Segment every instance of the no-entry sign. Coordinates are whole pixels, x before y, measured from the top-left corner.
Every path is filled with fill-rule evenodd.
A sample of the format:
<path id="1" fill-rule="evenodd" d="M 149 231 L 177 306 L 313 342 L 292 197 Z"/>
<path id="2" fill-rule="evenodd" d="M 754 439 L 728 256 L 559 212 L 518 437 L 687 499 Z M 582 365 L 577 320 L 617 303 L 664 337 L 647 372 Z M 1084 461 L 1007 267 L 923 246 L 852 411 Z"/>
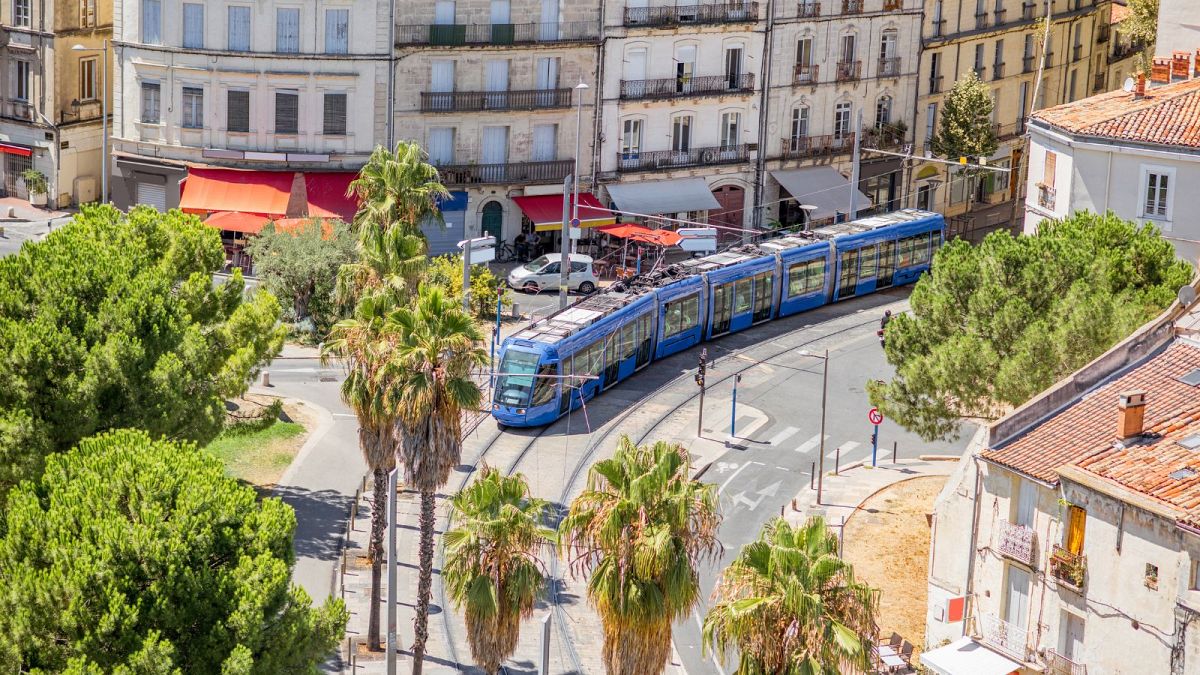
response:
<path id="1" fill-rule="evenodd" d="M 871 408 L 868 413 L 868 419 L 870 423 L 874 425 L 878 425 L 882 423 L 884 418 L 881 412 L 876 408 Z"/>

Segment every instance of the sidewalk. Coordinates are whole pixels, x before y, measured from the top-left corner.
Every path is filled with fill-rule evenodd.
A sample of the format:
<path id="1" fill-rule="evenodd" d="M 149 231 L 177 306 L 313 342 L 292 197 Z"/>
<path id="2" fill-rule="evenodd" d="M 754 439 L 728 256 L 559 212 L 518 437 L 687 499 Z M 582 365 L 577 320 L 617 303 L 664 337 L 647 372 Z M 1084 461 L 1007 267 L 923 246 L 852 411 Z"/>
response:
<path id="1" fill-rule="evenodd" d="M 840 528 L 861 505 L 876 493 L 892 485 L 914 478 L 926 476 L 949 476 L 957 465 L 957 461 L 944 460 L 928 461 L 917 459 L 903 459 L 893 464 L 890 459 L 881 457 L 877 467 L 871 467 L 869 461 L 864 464 L 856 462 L 833 476 L 829 464 L 823 483 L 822 504 L 816 504 L 816 490 L 804 489 L 794 497 L 795 509 L 787 508 L 785 518 L 790 524 L 799 525 L 812 515 L 824 515 L 829 526 Z"/>

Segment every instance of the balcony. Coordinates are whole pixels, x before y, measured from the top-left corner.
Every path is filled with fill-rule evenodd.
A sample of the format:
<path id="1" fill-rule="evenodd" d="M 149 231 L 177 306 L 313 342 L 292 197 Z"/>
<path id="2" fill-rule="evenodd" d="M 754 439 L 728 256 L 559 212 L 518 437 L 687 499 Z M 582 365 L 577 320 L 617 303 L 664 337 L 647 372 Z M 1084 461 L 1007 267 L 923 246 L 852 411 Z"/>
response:
<path id="1" fill-rule="evenodd" d="M 1004 77 L 1005 65 L 1004 63 L 994 63 L 992 69 L 992 80 L 1000 80 Z"/>
<path id="2" fill-rule="evenodd" d="M 1083 51 L 1082 53 L 1083 45 L 1081 44 L 1075 44 L 1072 49 L 1072 61 L 1079 61 L 1082 57 Z"/>
<path id="3" fill-rule="evenodd" d="M 995 26 L 1001 26 L 1005 21 L 1006 13 L 1006 9 L 1002 8 L 996 9 L 993 13 L 993 21 Z"/>
<path id="4" fill-rule="evenodd" d="M 1106 82 L 1106 73 L 1101 72 L 1094 75 L 1093 88 L 1093 92 L 1096 93 L 1102 92 L 1105 88 Z"/>
<path id="5" fill-rule="evenodd" d="M 573 90 L 568 88 L 562 89 L 522 90 L 495 92 L 421 92 L 421 112 L 451 112 L 525 110 L 568 108 L 573 105 Z"/>
<path id="6" fill-rule="evenodd" d="M 1033 71 L 1034 67 L 1035 57 L 1031 55 L 1023 56 L 1023 68 L 1022 73 L 1029 73 Z"/>
<path id="7" fill-rule="evenodd" d="M 932 30 L 932 37 L 939 38 L 943 36 L 946 23 L 947 23 L 945 19 L 931 20 Z"/>
<path id="8" fill-rule="evenodd" d="M 668 27 L 682 25 L 715 24 L 757 21 L 758 15 L 758 2 L 734 2 L 732 3 L 679 5 L 662 7 L 626 7 L 624 11 L 624 26 L 629 27 Z"/>
<path id="9" fill-rule="evenodd" d="M 995 134 L 998 139 L 1003 139 L 1018 136 L 1024 133 L 1027 118 L 1021 116 L 1014 124 L 995 124 L 994 127 Z"/>
<path id="10" fill-rule="evenodd" d="M 1036 565 L 1036 534 L 1032 528 L 1005 521 L 999 521 L 997 549 L 1000 554 L 1032 567 Z"/>
<path id="11" fill-rule="evenodd" d="M 1085 665 L 1077 663 L 1051 649 L 1047 649 L 1045 653 L 1046 668 L 1044 672 L 1048 675 L 1087 675 L 1087 669 Z"/>
<path id="12" fill-rule="evenodd" d="M 1111 31 L 1111 26 L 1108 24 L 1101 24 L 1099 27 L 1096 39 L 1096 44 L 1103 44 L 1109 42 Z"/>
<path id="13" fill-rule="evenodd" d="M 989 23 L 987 13 L 980 13 L 975 15 L 975 26 L 976 30 L 982 30 L 987 28 Z"/>
<path id="14" fill-rule="evenodd" d="M 884 0 L 883 7 L 883 12 L 894 12 L 903 10 L 903 0 Z"/>
<path id="15" fill-rule="evenodd" d="M 560 183 L 573 171 L 574 160 L 556 160 L 550 161 L 491 164 L 445 165 L 437 167 L 442 181 L 446 185 L 494 184 L 510 184 Z"/>
<path id="16" fill-rule="evenodd" d="M 620 97 L 625 100 L 669 99 L 674 98 L 727 95 L 752 92 L 754 88 L 754 75 L 750 73 L 735 75 L 687 76 L 649 80 L 622 80 L 621 85 Z"/>
<path id="17" fill-rule="evenodd" d="M 854 14 L 859 14 L 863 12 L 864 0 L 842 0 L 841 7 L 841 14 L 845 15 Z"/>
<path id="18" fill-rule="evenodd" d="M 815 18 L 820 16 L 821 12 L 821 6 L 820 2 L 811 2 L 803 1 L 798 4 L 798 18 Z"/>
<path id="19" fill-rule="evenodd" d="M 840 82 L 849 81 L 855 81 L 861 79 L 861 61 L 841 61 L 837 63 L 836 81 Z"/>
<path id="20" fill-rule="evenodd" d="M 1032 3 L 1022 3 L 1022 21 L 1030 21 L 1035 18 L 1036 10 L 1036 4 Z"/>
<path id="21" fill-rule="evenodd" d="M 693 148 L 682 150 L 643 151 L 618 153 L 618 172 L 647 171 L 724 164 L 735 164 L 749 161 L 750 145 L 732 145 L 728 146 Z"/>
<path id="22" fill-rule="evenodd" d="M 852 152 L 854 143 L 854 133 L 836 134 L 781 139 L 781 159 L 787 159 L 802 158 L 833 155 Z"/>
<path id="23" fill-rule="evenodd" d="M 1060 546 L 1054 546 L 1050 559 L 1050 571 L 1052 576 L 1076 590 L 1082 590 L 1086 581 L 1086 556 L 1072 553 Z M 1054 208 L 1055 189 L 1044 185 L 1039 185 L 1038 205 L 1050 209 Z"/>
<path id="24" fill-rule="evenodd" d="M 940 75 L 935 76 L 931 76 L 929 80 L 929 93 L 932 94 L 940 93 L 944 77 Z"/>
<path id="25" fill-rule="evenodd" d="M 600 28 L 598 20 L 549 23 L 488 24 L 442 24 L 402 25 L 397 27 L 396 39 L 398 45 L 457 46 L 501 46 L 525 44 L 577 42 L 594 42 L 599 40 Z"/>
<path id="26" fill-rule="evenodd" d="M 1027 661 L 1028 651 L 1028 633 L 1024 628 L 1009 623 L 992 614 L 985 614 L 980 617 L 981 630 L 983 641 L 992 647 L 1022 662 Z"/>
<path id="27" fill-rule="evenodd" d="M 1142 46 L 1131 43 L 1126 44 L 1118 42 L 1115 43 L 1111 54 L 1107 60 L 1110 64 L 1130 57 L 1142 50 Z"/>
<path id="28" fill-rule="evenodd" d="M 32 105 L 25 101 L 7 99 L 3 101 L 0 107 L 0 117 L 27 122 L 34 122 L 34 109 Z"/>
<path id="29" fill-rule="evenodd" d="M 905 142 L 907 129 L 897 124 L 885 124 L 866 130 L 861 142 L 863 148 L 884 149 L 899 147 Z"/>
<path id="30" fill-rule="evenodd" d="M 879 59 L 878 64 L 877 77 L 882 78 L 892 78 L 900 76 L 900 72 L 901 62 L 900 57 L 887 57 Z"/>
<path id="31" fill-rule="evenodd" d="M 977 65 L 972 69 L 977 79 L 983 81 L 986 69 L 983 65 Z"/>
<path id="32" fill-rule="evenodd" d="M 818 81 L 819 66 L 815 65 L 797 64 L 794 68 L 794 84 L 816 84 Z"/>

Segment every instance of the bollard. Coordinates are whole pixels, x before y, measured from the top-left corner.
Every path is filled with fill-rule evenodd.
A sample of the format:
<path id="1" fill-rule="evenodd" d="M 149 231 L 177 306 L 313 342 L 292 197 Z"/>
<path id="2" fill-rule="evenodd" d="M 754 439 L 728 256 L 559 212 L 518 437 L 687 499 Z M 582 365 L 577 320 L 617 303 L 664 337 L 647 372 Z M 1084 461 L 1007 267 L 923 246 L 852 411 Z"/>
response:
<path id="1" fill-rule="evenodd" d="M 519 302 L 512 302 L 511 318 L 518 320 L 521 318 Z"/>
<path id="2" fill-rule="evenodd" d="M 6 237 L 6 232 L 4 227 L 0 226 L 0 237 Z"/>
<path id="3" fill-rule="evenodd" d="M 898 442 L 894 441 L 893 446 L 893 464 L 895 464 L 897 460 L 897 450 Z"/>
<path id="4" fill-rule="evenodd" d="M 785 505 L 781 505 L 780 508 L 780 518 L 784 517 L 785 513 Z"/>
<path id="5" fill-rule="evenodd" d="M 816 467 L 816 462 L 814 461 L 811 466 L 810 475 L 810 489 L 815 489 Z"/>
<path id="6" fill-rule="evenodd" d="M 840 447 L 836 448 L 835 467 L 834 475 L 840 475 L 839 470 L 840 472 Z"/>
<path id="7" fill-rule="evenodd" d="M 791 506 L 793 511 L 799 511 L 797 504 L 797 501 L 794 497 L 791 501 Z"/>
<path id="8" fill-rule="evenodd" d="M 269 371 L 263 370 L 261 376 L 261 385 L 265 387 L 269 387 L 271 386 L 270 382 L 270 378 Z"/>

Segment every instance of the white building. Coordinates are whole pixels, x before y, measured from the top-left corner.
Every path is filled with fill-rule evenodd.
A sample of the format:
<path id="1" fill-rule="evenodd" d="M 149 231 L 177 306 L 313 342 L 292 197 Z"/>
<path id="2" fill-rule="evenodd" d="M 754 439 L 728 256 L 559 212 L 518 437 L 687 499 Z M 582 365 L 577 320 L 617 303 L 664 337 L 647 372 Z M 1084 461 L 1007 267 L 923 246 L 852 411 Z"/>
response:
<path id="1" fill-rule="evenodd" d="M 375 145 L 389 143 L 389 67 L 393 52 L 390 44 L 392 4 L 375 0 L 348 0 L 327 3 L 182 1 L 178 0 L 115 0 L 116 72 L 114 119 L 112 200 L 121 208 L 144 202 L 165 209 L 181 204 L 181 182 L 197 167 L 207 168 L 200 181 L 192 181 L 183 205 L 195 212 L 237 211 L 275 216 L 299 216 L 320 211 L 310 206 L 316 192 L 325 193 L 326 211 L 340 212 L 348 208 L 332 197 L 339 184 L 344 191 L 346 179 L 330 174 L 360 168 Z M 255 170 L 257 174 L 235 174 L 213 170 L 222 167 Z M 300 174 L 315 176 L 298 181 L 292 190 L 287 189 Z M 231 181 L 242 187 L 221 189 Z"/>
<path id="2" fill-rule="evenodd" d="M 1077 211 L 1112 212 L 1123 218 L 1152 224 L 1174 243 L 1180 256 L 1195 264 L 1200 253 L 1200 222 L 1192 215 L 1200 212 L 1200 192 L 1188 188 L 1200 179 L 1200 80 L 1191 80 L 1133 92 L 1115 91 L 1034 113 L 1030 126 L 1030 147 L 1025 226 L 1026 232 L 1034 232 L 1043 219 L 1063 217 Z"/>
<path id="3" fill-rule="evenodd" d="M 929 578 L 925 665 L 940 675 L 983 673 L 982 662 L 1000 665 L 985 672 L 1049 673 L 1057 675 L 1092 673 L 1191 673 L 1200 671 L 1200 509 L 1200 473 L 1195 469 L 1200 441 L 1200 306 L 1175 306 L 1097 359 L 982 431 L 935 502 Z"/>

